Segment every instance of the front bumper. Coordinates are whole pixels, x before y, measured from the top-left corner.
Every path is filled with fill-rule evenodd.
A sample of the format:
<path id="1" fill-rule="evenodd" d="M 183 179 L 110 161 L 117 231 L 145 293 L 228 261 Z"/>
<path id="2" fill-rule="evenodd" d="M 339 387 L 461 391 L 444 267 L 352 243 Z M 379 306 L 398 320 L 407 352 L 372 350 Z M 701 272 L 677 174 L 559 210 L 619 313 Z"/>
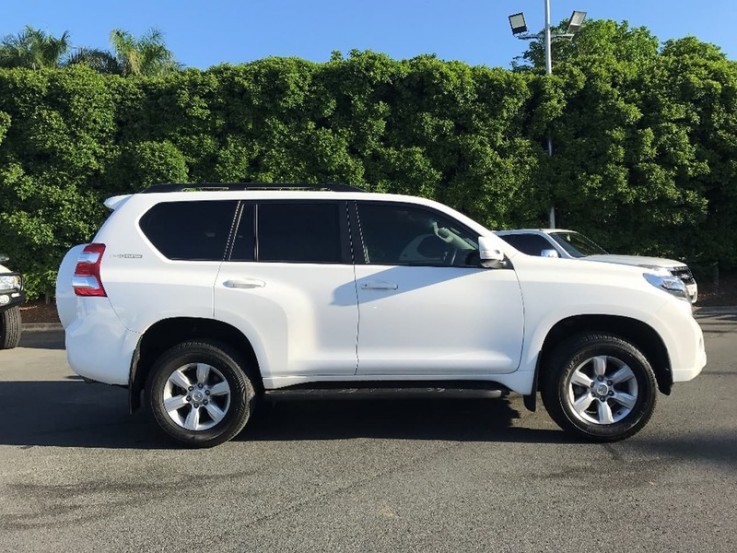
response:
<path id="1" fill-rule="evenodd" d="M 23 304 L 25 300 L 25 292 L 23 289 L 23 281 L 22 277 L 19 273 L 11 272 L 0 273 L 0 277 L 17 277 L 21 286 L 7 289 L 0 289 L 0 313 L 14 307 Z"/>
<path id="2" fill-rule="evenodd" d="M 658 311 L 653 325 L 663 341 L 668 351 L 673 382 L 685 382 L 693 379 L 700 374 L 707 362 L 703 332 L 700 326 L 693 316 L 691 305 L 683 300 L 673 299 Z"/>
<path id="3" fill-rule="evenodd" d="M 686 283 L 686 290 L 690 300 L 692 304 L 696 303 L 698 300 L 698 285 L 694 282 L 692 283 Z"/>

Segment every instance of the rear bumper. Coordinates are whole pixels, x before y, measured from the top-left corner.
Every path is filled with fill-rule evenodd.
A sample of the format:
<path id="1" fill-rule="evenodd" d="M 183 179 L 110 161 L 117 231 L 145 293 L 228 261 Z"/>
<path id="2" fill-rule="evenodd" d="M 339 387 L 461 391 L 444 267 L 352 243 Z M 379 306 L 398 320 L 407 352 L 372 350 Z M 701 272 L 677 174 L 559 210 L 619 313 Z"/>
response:
<path id="1" fill-rule="evenodd" d="M 79 306 L 84 316 L 79 316 L 66 327 L 65 340 L 68 361 L 71 368 L 82 377 L 102 383 L 124 386 L 128 385 L 132 357 L 140 336 L 126 328 L 115 313 L 107 298 L 79 298 Z"/>

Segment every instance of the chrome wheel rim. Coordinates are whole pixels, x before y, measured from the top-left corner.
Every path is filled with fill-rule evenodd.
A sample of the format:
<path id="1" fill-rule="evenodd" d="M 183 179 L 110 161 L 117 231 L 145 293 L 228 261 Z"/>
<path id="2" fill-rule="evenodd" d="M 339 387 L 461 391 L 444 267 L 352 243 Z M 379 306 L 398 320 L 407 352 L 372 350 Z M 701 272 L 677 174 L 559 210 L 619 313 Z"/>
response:
<path id="1" fill-rule="evenodd" d="M 224 419 L 230 407 L 231 391 L 229 384 L 221 372 L 211 365 L 204 363 L 191 363 L 182 366 L 173 371 L 167 380 L 164 387 L 162 400 L 163 408 L 173 422 L 180 427 L 190 431 L 203 431 L 212 428 Z"/>
<path id="2" fill-rule="evenodd" d="M 637 402 L 638 396 L 638 383 L 634 372 L 623 360 L 611 356 L 601 355 L 587 359 L 572 372 L 567 384 L 567 400 L 571 411 L 575 417 L 584 422 L 597 425 L 610 425 L 621 421 L 631 413 Z"/>

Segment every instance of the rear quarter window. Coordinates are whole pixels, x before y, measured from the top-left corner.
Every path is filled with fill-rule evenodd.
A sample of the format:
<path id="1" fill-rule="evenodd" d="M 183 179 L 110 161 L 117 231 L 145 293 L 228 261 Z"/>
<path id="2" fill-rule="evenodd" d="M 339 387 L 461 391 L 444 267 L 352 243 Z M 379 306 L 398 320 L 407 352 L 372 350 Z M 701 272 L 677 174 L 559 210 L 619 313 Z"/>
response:
<path id="1" fill-rule="evenodd" d="M 140 220 L 139 225 L 144 234 L 156 249 L 166 257 L 173 260 L 206 261 L 219 261 L 223 260 L 238 201 L 230 200 L 165 202 L 157 204 L 147 211 Z"/>

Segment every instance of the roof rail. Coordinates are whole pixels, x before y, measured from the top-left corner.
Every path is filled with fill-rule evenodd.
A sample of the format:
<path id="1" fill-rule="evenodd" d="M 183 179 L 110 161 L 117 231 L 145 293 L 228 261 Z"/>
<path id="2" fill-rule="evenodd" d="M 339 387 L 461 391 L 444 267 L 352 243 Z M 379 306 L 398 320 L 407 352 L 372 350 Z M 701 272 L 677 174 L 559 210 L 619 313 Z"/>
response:
<path id="1" fill-rule="evenodd" d="M 346 192 L 366 192 L 362 189 L 348 185 L 328 183 L 313 184 L 303 183 L 299 184 L 285 183 L 192 183 L 188 184 L 182 183 L 165 183 L 150 186 L 141 192 L 144 193 L 156 193 L 190 191 L 229 191 L 264 190 L 277 191 L 281 190 L 286 191 L 323 191 Z"/>

